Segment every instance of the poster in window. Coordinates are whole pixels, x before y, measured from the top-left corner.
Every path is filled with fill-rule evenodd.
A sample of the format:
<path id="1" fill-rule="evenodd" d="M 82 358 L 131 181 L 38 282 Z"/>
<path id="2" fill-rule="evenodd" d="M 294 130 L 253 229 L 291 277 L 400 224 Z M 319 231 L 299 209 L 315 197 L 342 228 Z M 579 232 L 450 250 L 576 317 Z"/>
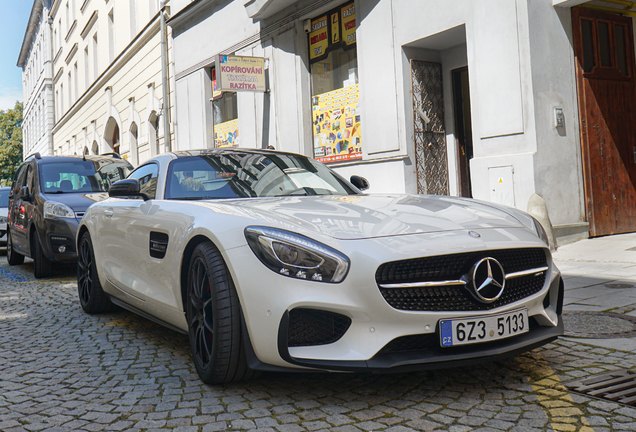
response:
<path id="1" fill-rule="evenodd" d="M 340 31 L 339 14 L 337 13 L 332 13 L 331 16 L 331 33 L 332 37 L 331 40 L 331 44 L 336 44 L 340 42 Z"/>
<path id="2" fill-rule="evenodd" d="M 358 159 L 362 158 L 360 122 L 359 93 L 358 84 L 348 86 L 312 97 L 312 123 L 314 139 L 314 157 L 321 162 L 338 162 Z"/>
<path id="3" fill-rule="evenodd" d="M 356 43 L 356 28 L 355 11 L 355 7 L 354 2 L 345 6 L 341 8 L 342 22 L 342 39 L 345 44 L 349 46 Z"/>
<path id="4" fill-rule="evenodd" d="M 326 53 L 329 46 L 328 29 L 328 15 L 325 15 L 311 21 L 311 30 L 309 34 L 310 44 L 310 60 L 323 56 Z"/>
<path id="5" fill-rule="evenodd" d="M 237 147 L 239 142 L 238 135 L 238 119 L 234 119 L 218 124 L 214 124 L 214 131 L 215 147 L 219 148 L 230 147 Z"/>

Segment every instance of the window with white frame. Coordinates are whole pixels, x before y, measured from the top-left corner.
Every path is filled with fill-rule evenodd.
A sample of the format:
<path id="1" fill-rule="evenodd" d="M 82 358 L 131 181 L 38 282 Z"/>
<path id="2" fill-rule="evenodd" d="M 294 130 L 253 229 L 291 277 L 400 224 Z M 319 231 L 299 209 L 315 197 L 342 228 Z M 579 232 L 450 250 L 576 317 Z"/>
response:
<path id="1" fill-rule="evenodd" d="M 109 49 L 108 53 L 109 57 L 109 63 L 114 60 L 115 43 L 114 16 L 114 7 L 108 14 L 108 37 Z"/>

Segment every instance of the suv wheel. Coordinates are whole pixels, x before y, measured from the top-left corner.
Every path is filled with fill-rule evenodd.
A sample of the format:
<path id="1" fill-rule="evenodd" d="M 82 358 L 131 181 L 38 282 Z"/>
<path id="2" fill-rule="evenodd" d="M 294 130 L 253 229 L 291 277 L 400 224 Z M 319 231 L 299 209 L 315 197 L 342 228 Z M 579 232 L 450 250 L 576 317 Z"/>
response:
<path id="1" fill-rule="evenodd" d="M 42 249 L 37 231 L 34 231 L 32 238 L 32 257 L 34 261 L 34 276 L 37 278 L 41 278 L 50 277 L 52 274 L 52 262 L 46 258 Z"/>
<path id="2" fill-rule="evenodd" d="M 25 256 L 20 254 L 14 250 L 12 243 L 11 237 L 10 230 L 7 230 L 7 258 L 8 264 L 12 266 L 15 265 L 20 265 L 24 263 Z"/>

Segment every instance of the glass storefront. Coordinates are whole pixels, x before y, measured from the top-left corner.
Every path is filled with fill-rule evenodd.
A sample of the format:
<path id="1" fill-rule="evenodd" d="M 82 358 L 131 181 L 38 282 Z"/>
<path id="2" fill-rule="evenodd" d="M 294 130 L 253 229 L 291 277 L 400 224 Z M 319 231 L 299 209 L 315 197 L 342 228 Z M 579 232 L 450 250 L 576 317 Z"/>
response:
<path id="1" fill-rule="evenodd" d="M 309 35 L 309 45 L 311 76 L 312 129 L 314 149 L 314 157 L 321 162 L 334 162 L 362 159 L 362 150 L 360 138 L 360 124 L 356 42 L 355 5 L 351 2 L 330 11 L 312 20 Z"/>

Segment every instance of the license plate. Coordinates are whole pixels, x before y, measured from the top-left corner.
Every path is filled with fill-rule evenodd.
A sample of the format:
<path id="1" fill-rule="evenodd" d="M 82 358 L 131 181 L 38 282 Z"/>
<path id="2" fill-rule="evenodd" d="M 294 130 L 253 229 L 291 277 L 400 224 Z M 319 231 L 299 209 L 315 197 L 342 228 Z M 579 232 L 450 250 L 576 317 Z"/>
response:
<path id="1" fill-rule="evenodd" d="M 524 333 L 529 331 L 528 313 L 526 308 L 513 311 L 494 315 L 480 316 L 439 321 L 441 347 L 446 347 L 490 341 L 509 337 Z"/>

